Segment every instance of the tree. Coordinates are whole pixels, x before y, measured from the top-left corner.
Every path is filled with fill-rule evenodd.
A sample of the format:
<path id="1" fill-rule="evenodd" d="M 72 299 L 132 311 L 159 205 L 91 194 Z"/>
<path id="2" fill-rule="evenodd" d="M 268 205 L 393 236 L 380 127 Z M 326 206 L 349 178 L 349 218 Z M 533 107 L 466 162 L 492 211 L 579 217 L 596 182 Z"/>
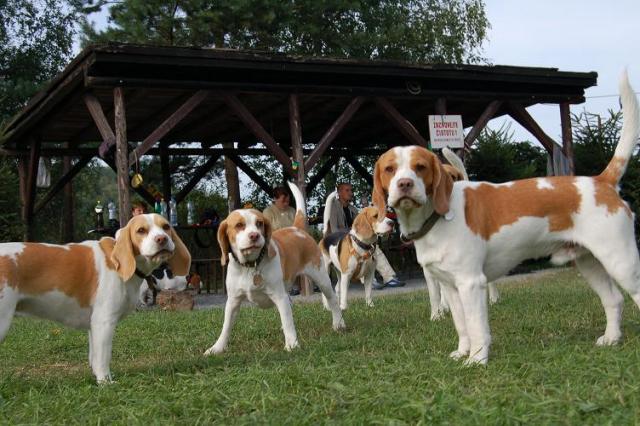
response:
<path id="1" fill-rule="evenodd" d="M 472 63 L 483 61 L 480 52 L 489 25 L 482 0 L 289 0 L 124 0 L 113 5 L 107 0 L 84 0 L 97 9 L 109 3 L 110 25 L 105 30 L 97 30 L 88 24 L 84 26 L 85 43 L 111 41 L 148 43 L 162 45 L 191 46 L 207 46 L 263 50 L 293 54 L 359 58 L 378 58 L 427 62 Z"/>
<path id="2" fill-rule="evenodd" d="M 57 0 L 1 0 L 0 5 L 0 123 L 5 122 L 23 106 L 29 98 L 68 63 L 72 52 L 72 44 L 75 33 L 75 24 L 78 18 L 76 4 Z"/>
<path id="3" fill-rule="evenodd" d="M 487 129 L 482 132 L 466 160 L 467 171 L 471 180 L 493 182 L 497 183 L 526 178 L 546 175 L 547 154 L 541 149 L 528 142 L 517 142 L 513 140 L 513 135 L 508 126 L 497 130 Z"/>

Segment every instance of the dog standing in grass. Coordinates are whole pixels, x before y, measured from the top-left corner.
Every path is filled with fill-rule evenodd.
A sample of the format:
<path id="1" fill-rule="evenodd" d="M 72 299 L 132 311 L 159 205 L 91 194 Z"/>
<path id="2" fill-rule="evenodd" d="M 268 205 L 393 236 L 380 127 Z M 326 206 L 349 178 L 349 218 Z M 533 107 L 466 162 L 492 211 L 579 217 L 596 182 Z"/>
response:
<path id="1" fill-rule="evenodd" d="M 352 279 L 359 279 L 363 282 L 365 291 L 365 299 L 368 306 L 374 307 L 371 295 L 375 269 L 375 255 L 378 237 L 390 233 L 393 229 L 393 222 L 385 217 L 379 217 L 378 209 L 374 207 L 364 207 L 354 219 L 351 229 L 325 234 L 318 245 L 321 249 L 328 272 L 331 264 L 335 267 L 338 272 L 339 277 L 336 290 L 340 303 L 341 310 L 347 310 L 347 295 L 349 285 Z M 329 213 L 337 198 L 337 191 L 335 191 L 326 198 L 323 230 L 329 229 Z M 327 307 L 326 301 L 323 296 L 323 301 Z"/>
<path id="2" fill-rule="evenodd" d="M 327 305 L 332 314 L 333 330 L 342 330 L 345 326 L 320 250 L 312 237 L 305 231 L 306 221 L 304 199 L 299 189 L 293 184 L 289 183 L 297 208 L 293 226 L 282 228 L 272 232 L 270 222 L 261 212 L 251 209 L 234 210 L 219 226 L 217 237 L 221 250 L 221 265 L 228 264 L 226 281 L 228 298 L 225 306 L 224 321 L 221 333 L 215 344 L 205 351 L 205 355 L 220 354 L 226 349 L 233 324 L 242 302 L 247 300 L 262 308 L 276 306 L 280 314 L 285 340 L 285 350 L 291 350 L 299 346 L 293 318 L 289 291 L 294 280 L 300 275 L 306 275 L 318 286 L 327 300 Z"/>
<path id="3" fill-rule="evenodd" d="M 487 283 L 505 274 L 523 260 L 545 256 L 559 251 L 568 244 L 574 244 L 578 269 L 601 299 L 607 322 L 604 334 L 597 339 L 596 345 L 613 345 L 620 341 L 622 333 L 620 328 L 623 298 L 616 284 L 628 292 L 640 308 L 640 259 L 635 239 L 634 216 L 626 202 L 620 198 L 618 186 L 636 146 L 640 125 L 640 112 L 636 97 L 625 73 L 620 83 L 620 89 L 624 121 L 621 136 L 612 159 L 600 175 L 592 177 L 559 176 L 529 179 L 498 184 L 483 182 L 453 182 L 436 156 L 424 148 L 416 146 L 396 147 L 383 154 L 375 164 L 373 202 L 384 213 L 388 204 L 396 210 L 402 235 L 416 235 L 415 242 L 418 263 L 443 285 L 458 335 L 458 348 L 449 355 L 455 359 L 466 358 L 466 364 L 487 364 L 491 342 L 487 302 Z"/>
<path id="4" fill-rule="evenodd" d="M 36 243 L 0 243 L 0 342 L 5 336 L 15 314 L 34 316 L 56 321 L 71 327 L 89 330 L 89 362 L 98 383 L 111 382 L 110 365 L 113 335 L 118 321 L 135 308 L 140 287 L 145 277 L 165 261 L 178 274 L 187 274 L 190 266 L 190 254 L 176 233 L 162 216 L 155 214 L 144 214 L 132 218 L 126 226 L 118 231 L 115 238 L 103 238 L 99 241 L 87 241 L 75 244 L 59 245 Z"/>

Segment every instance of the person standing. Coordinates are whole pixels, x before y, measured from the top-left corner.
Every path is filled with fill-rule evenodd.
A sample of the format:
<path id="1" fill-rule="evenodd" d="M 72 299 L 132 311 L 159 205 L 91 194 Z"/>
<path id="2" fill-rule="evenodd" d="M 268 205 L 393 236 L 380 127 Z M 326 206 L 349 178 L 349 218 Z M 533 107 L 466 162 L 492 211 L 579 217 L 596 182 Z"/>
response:
<path id="1" fill-rule="evenodd" d="M 329 224 L 329 228 L 325 234 L 351 229 L 354 220 L 358 213 L 358 209 L 352 204 L 353 196 L 353 189 L 351 183 L 339 183 L 337 186 L 338 203 L 332 203 L 333 208 L 330 213 Z M 376 271 L 382 276 L 384 284 L 374 281 L 373 288 L 379 290 L 387 287 L 401 287 L 406 284 L 396 278 L 396 274 L 380 247 L 377 245 L 374 254 L 376 265 Z"/>

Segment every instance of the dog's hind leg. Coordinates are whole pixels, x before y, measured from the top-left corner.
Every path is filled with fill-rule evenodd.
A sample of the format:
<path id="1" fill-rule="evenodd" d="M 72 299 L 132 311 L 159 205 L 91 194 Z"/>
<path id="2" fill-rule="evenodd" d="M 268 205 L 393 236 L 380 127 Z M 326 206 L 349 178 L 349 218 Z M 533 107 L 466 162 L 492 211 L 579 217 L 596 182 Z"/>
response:
<path id="1" fill-rule="evenodd" d="M 601 263 L 592 254 L 587 254 L 576 258 L 576 264 L 579 270 L 591 287 L 599 296 L 605 312 L 606 320 L 606 327 L 604 335 L 600 336 L 597 340 L 597 345 L 609 345 L 616 344 L 620 339 L 622 335 L 620 327 L 623 304 L 623 297 L 611 278 Z"/>
<path id="2" fill-rule="evenodd" d="M 332 312 L 332 321 L 333 329 L 336 330 L 344 329 L 345 325 L 339 305 L 337 296 L 332 287 L 330 277 L 323 267 L 317 268 L 313 266 L 307 266 L 304 271 L 305 276 L 306 275 L 318 286 L 322 293 L 323 301 L 326 301 L 326 307 Z"/>
<path id="3" fill-rule="evenodd" d="M 14 290 L 5 285 L 0 291 L 0 342 L 2 342 L 7 334 L 13 319 L 15 312 L 18 298 Z"/>

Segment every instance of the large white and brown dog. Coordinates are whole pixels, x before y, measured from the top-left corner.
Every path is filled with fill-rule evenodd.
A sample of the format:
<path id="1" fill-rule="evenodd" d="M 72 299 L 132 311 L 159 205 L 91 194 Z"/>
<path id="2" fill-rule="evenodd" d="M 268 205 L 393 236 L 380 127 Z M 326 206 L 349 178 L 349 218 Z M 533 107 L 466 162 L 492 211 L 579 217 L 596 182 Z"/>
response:
<path id="1" fill-rule="evenodd" d="M 365 207 L 355 216 L 351 229 L 324 235 L 318 245 L 321 250 L 327 270 L 332 263 L 338 272 L 339 278 L 336 288 L 341 310 L 347 310 L 347 300 L 348 288 L 352 279 L 358 279 L 362 281 L 365 291 L 365 299 L 368 306 L 374 307 L 371 294 L 373 280 L 375 272 L 375 254 L 377 247 L 378 237 L 390 233 L 393 229 L 393 221 L 385 217 L 379 218 L 378 208 L 373 207 Z M 335 191 L 327 197 L 324 213 L 324 230 L 328 229 L 329 218 L 333 203 L 337 202 L 337 192 Z"/>
<path id="2" fill-rule="evenodd" d="M 160 215 L 148 214 L 133 217 L 126 226 L 118 231 L 117 239 L 103 238 L 99 241 L 87 241 L 75 244 L 59 245 L 36 243 L 0 243 L 0 342 L 5 336 L 15 314 L 35 316 L 59 322 L 67 326 L 89 330 L 89 362 L 98 383 L 111 382 L 110 364 L 114 331 L 119 320 L 135 308 L 140 286 L 144 278 L 163 262 L 167 262 L 177 274 L 187 274 L 190 266 L 190 253 L 166 220 Z"/>
<path id="3" fill-rule="evenodd" d="M 458 347 L 450 356 L 457 359 L 468 356 L 466 363 L 487 364 L 491 340 L 487 308 L 487 282 L 502 276 L 523 260 L 548 255 L 562 249 L 568 243 L 576 244 L 576 263 L 581 273 L 599 296 L 604 308 L 607 322 L 604 334 L 596 340 L 598 345 L 613 345 L 621 339 L 620 327 L 623 298 L 615 283 L 627 291 L 640 307 L 640 261 L 635 239 L 633 214 L 628 206 L 619 196 L 618 185 L 636 145 L 640 124 L 638 103 L 625 73 L 620 84 L 624 121 L 621 137 L 611 161 L 600 175 L 593 177 L 566 176 L 528 179 L 500 184 L 461 181 L 454 184 L 436 156 L 424 148 L 413 146 L 392 148 L 379 158 L 375 167 L 373 201 L 382 213 L 388 204 L 396 210 L 401 232 L 405 235 L 420 235 L 415 241 L 418 262 L 426 271 L 443 284 L 459 338 Z"/>
<path id="4" fill-rule="evenodd" d="M 206 350 L 205 355 L 220 354 L 226 349 L 235 318 L 242 302 L 247 300 L 262 308 L 267 308 L 275 305 L 279 312 L 285 339 L 285 350 L 291 350 L 299 346 L 293 318 L 289 291 L 295 279 L 300 275 L 306 275 L 318 286 L 325 297 L 332 315 L 333 330 L 343 329 L 345 325 L 320 251 L 314 239 L 305 231 L 306 217 L 304 210 L 304 199 L 297 186 L 289 183 L 297 208 L 293 226 L 279 229 L 272 232 L 270 222 L 261 212 L 251 209 L 235 210 L 220 224 L 217 235 L 221 251 L 221 262 L 224 266 L 228 261 L 226 282 L 228 299 L 225 306 L 224 323 L 219 337 L 213 346 Z"/>

